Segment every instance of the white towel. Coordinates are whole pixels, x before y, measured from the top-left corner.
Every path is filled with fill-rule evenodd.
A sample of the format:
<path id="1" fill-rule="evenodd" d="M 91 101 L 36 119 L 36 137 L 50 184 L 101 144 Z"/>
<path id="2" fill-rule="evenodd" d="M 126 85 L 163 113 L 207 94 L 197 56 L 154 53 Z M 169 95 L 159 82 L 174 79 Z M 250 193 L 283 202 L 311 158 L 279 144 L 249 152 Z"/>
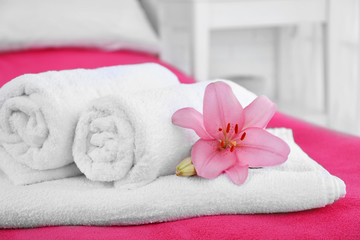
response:
<path id="1" fill-rule="evenodd" d="M 81 174 L 80 170 L 77 168 L 75 164 L 70 164 L 60 168 L 45 170 L 40 170 L 32 169 L 23 164 L 17 162 L 13 160 L 11 156 L 6 152 L 4 148 L 0 146 L 0 168 L 3 172 L 7 174 L 8 178 L 13 182 L 11 183 L 18 185 L 22 185 L 40 182 L 47 180 L 51 180 L 69 177 L 76 176 Z"/>
<path id="2" fill-rule="evenodd" d="M 287 161 L 280 166 L 249 170 L 249 175 L 244 185 L 234 185 L 225 174 L 213 180 L 204 179 L 199 177 L 178 177 L 174 174 L 162 177 L 143 187 L 131 190 L 121 190 L 114 188 L 111 183 L 94 182 L 87 179 L 83 176 L 58 180 L 25 186 L 15 186 L 11 184 L 4 178 L 0 178 L 0 227 L 30 227 L 50 225 L 115 225 L 151 223 L 205 215 L 231 214 L 273 213 L 298 211 L 321 207 L 332 203 L 339 198 L 345 196 L 345 185 L 343 181 L 329 173 L 314 161 L 307 156 L 293 140 L 291 130 L 283 129 L 272 129 L 271 132 L 285 140 L 290 146 L 291 152 Z"/>
<path id="3" fill-rule="evenodd" d="M 192 145 L 199 139 L 193 130 L 186 129 L 173 125 L 171 119 L 174 112 L 183 107 L 193 107 L 202 113 L 203 98 L 206 87 L 211 81 L 192 84 L 182 84 L 178 86 L 160 89 L 132 95 L 123 95 L 98 99 L 93 101 L 87 111 L 82 114 L 77 125 L 73 150 L 74 161 L 82 172 L 90 179 L 96 181 L 116 181 L 116 186 L 130 189 L 144 185 L 159 177 L 173 173 L 176 166 L 185 158 L 189 156 Z M 232 87 L 234 93 L 238 98 L 242 105 L 246 106 L 256 98 L 254 94 L 234 83 L 223 80 Z"/>
<path id="4" fill-rule="evenodd" d="M 144 64 L 107 67 L 91 70 L 79 69 L 73 70 L 53 71 L 37 74 L 27 74 L 14 79 L 0 89 L 0 144 L 6 152 L 1 160 L 1 166 L 11 164 L 12 167 L 1 168 L 16 183 L 33 183 L 36 178 L 32 178 L 27 181 L 25 177 L 18 179 L 19 171 L 25 172 L 27 167 L 30 175 L 34 175 L 40 170 L 56 169 L 62 172 L 54 175 L 54 171 L 48 171 L 49 174 L 43 174 L 37 181 L 57 178 L 69 176 L 67 169 L 74 173 L 79 173 L 73 163 L 72 150 L 73 138 L 76 125 L 80 113 L 91 100 L 110 94 L 119 94 L 133 92 L 147 89 L 151 89 L 179 84 L 175 75 L 165 68 L 157 64 Z M 22 169 L 17 172 L 12 170 L 17 168 Z M 15 160 L 18 164 L 8 163 Z"/>

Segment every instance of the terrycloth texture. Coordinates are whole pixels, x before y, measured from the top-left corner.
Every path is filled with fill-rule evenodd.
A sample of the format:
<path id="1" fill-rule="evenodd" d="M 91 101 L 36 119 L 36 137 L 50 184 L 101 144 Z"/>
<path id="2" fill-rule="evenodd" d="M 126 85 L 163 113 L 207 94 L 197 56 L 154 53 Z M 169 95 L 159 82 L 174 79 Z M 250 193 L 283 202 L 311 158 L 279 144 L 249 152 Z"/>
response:
<path id="1" fill-rule="evenodd" d="M 116 186 L 127 188 L 139 187 L 152 181 L 159 176 L 171 175 L 179 162 L 190 155 L 190 151 L 192 146 L 198 138 L 194 131 L 178 127 L 172 124 L 171 119 L 174 112 L 183 107 L 193 107 L 202 113 L 203 98 L 206 86 L 211 82 L 202 82 L 194 84 L 187 84 L 130 95 L 125 95 L 95 99 L 81 116 L 77 125 L 73 150 L 74 161 L 82 172 L 91 180 L 98 181 L 117 181 Z M 257 96 L 231 81 L 224 81 L 230 85 L 241 103 L 246 106 Z"/>
<path id="2" fill-rule="evenodd" d="M 272 133 L 282 138 L 289 144 L 291 151 L 288 161 L 281 166 L 250 170 L 248 178 L 244 184 L 240 186 L 234 184 L 224 175 L 212 180 L 196 177 L 184 178 L 173 175 L 161 177 L 146 186 L 132 190 L 120 190 L 115 188 L 109 183 L 94 182 L 87 179 L 83 176 L 52 181 L 26 186 L 15 186 L 11 184 L 3 177 L 0 181 L 0 188 L 3 192 L 0 198 L 0 226 L 5 227 L 29 227 L 43 225 L 68 225 L 91 224 L 95 225 L 138 224 L 171 220 L 203 215 L 264 213 L 287 212 L 298 211 L 325 206 L 345 195 L 345 184 L 338 178 L 333 176 L 306 155 L 295 143 L 292 138 L 291 130 L 285 129 L 272 129 Z"/>
<path id="3" fill-rule="evenodd" d="M 44 227 L 24 229 L 6 229 L 0 230 L 1 239 L 53 239 L 80 240 L 97 239 L 118 240 L 119 238 L 131 240 L 146 239 L 226 239 L 299 239 L 309 238 L 316 239 L 359 239 L 360 233 L 358 226 L 360 226 L 360 161 L 358 161 L 360 154 L 360 138 L 336 132 L 309 124 L 277 112 L 270 123 L 270 127 L 285 127 L 293 129 L 295 141 L 309 156 L 319 163 L 332 174 L 338 176 L 345 181 L 347 192 L 345 197 L 326 207 L 300 212 L 272 214 L 236 215 L 207 216 L 155 224 L 135 226 L 104 227 L 92 226 L 66 226 Z M 12 54 L 0 54 L 0 85 L 22 74 L 74 68 L 93 68 L 111 65 L 140 63 L 145 62 L 160 62 L 156 57 L 136 52 L 123 51 L 111 52 L 103 52 L 91 49 L 47 49 L 10 53 Z M 194 82 L 191 78 L 168 66 L 178 77 L 181 82 Z"/>
<path id="4" fill-rule="evenodd" d="M 17 162 L 13 160 L 11 156 L 6 152 L 4 148 L 0 146 L 0 169 L 7 174 L 12 183 L 17 185 L 21 185 L 39 182 L 46 180 L 51 180 L 69 177 L 76 176 L 81 174 L 80 170 L 77 168 L 75 164 L 70 164 L 60 168 L 45 170 L 40 170 L 32 169 L 23 164 Z"/>
<path id="5" fill-rule="evenodd" d="M 55 72 L 47 72 L 39 74 L 29 74 L 21 76 L 4 85 L 0 90 L 0 142 L 10 157 L 1 159 L 3 165 L 11 161 L 15 161 L 28 167 L 30 172 L 34 174 L 33 170 L 59 169 L 62 173 L 67 172 L 62 169 L 73 162 L 71 151 L 75 127 L 80 113 L 91 100 L 110 94 L 118 94 L 169 86 L 179 84 L 176 76 L 162 66 L 155 64 L 143 64 L 138 65 L 117 66 L 90 70 L 81 69 Z M 19 175 L 8 167 L 2 170 L 16 183 L 33 183 L 25 179 L 17 180 L 15 176 Z M 43 180 L 54 179 L 54 174 L 44 175 Z M 75 168 L 74 163 L 70 168 Z M 79 172 L 73 169 L 72 172 Z M 21 166 L 22 170 L 26 168 Z"/>

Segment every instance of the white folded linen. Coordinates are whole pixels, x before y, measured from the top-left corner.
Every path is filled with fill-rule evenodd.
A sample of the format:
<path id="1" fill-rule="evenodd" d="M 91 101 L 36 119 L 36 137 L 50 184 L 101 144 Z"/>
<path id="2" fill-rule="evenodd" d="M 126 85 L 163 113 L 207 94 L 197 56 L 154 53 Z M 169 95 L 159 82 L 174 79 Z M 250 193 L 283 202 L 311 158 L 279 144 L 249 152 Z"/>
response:
<path id="1" fill-rule="evenodd" d="M 7 153 L 2 162 L 15 161 L 20 164 L 13 164 L 11 168 L 3 168 L 4 171 L 15 182 L 28 183 L 33 183 L 33 180 L 16 179 L 20 171 L 25 173 L 25 169 L 28 168 L 28 173 L 34 174 L 40 170 L 56 169 L 61 172 L 54 175 L 54 171 L 48 171 L 52 174 L 42 174 L 43 178 L 38 178 L 37 181 L 53 179 L 55 175 L 59 178 L 70 175 L 63 169 L 64 166 L 72 172 L 77 173 L 76 167 L 73 163 L 72 148 L 74 132 L 80 113 L 90 101 L 99 97 L 111 94 L 120 94 L 175 85 L 179 84 L 177 77 L 165 68 L 157 64 L 148 63 L 146 64 L 128 65 L 108 67 L 90 70 L 81 69 L 58 71 L 53 71 L 37 74 L 28 74 L 15 78 L 0 89 L 0 144 Z M 22 170 L 14 171 L 17 165 Z"/>
<path id="2" fill-rule="evenodd" d="M 83 112 L 79 119 L 76 130 L 73 149 L 74 161 L 82 172 L 90 179 L 96 181 L 116 181 L 116 187 L 135 188 L 146 184 L 161 176 L 172 174 L 180 161 L 189 156 L 191 148 L 198 138 L 194 131 L 173 125 L 171 119 L 174 112 L 183 107 L 193 107 L 202 113 L 203 98 L 206 87 L 211 81 L 192 84 L 182 84 L 178 86 L 137 93 L 133 95 L 122 95 L 97 99 L 93 101 L 87 111 Z M 232 82 L 223 80 L 232 87 L 233 91 L 241 103 L 245 106 L 252 102 L 256 97 L 253 93 Z"/>
<path id="3" fill-rule="evenodd" d="M 143 187 L 131 190 L 117 189 L 110 183 L 96 182 L 88 180 L 83 176 L 52 181 L 26 186 L 15 186 L 9 183 L 6 178 L 0 178 L 0 188 L 2 192 L 0 196 L 0 226 L 8 228 L 15 227 L 30 227 L 50 225 L 118 225 L 152 223 L 205 215 L 230 214 L 274 213 L 300 211 L 325 206 L 344 196 L 346 191 L 344 181 L 332 175 L 307 156 L 293 140 L 291 130 L 285 129 L 271 129 L 270 132 L 280 137 L 289 144 L 291 151 L 289 158 L 285 163 L 279 166 L 256 169 L 250 169 L 248 178 L 243 185 L 234 185 L 225 174 L 211 180 L 198 177 L 178 177 L 174 174 L 162 177 Z"/>

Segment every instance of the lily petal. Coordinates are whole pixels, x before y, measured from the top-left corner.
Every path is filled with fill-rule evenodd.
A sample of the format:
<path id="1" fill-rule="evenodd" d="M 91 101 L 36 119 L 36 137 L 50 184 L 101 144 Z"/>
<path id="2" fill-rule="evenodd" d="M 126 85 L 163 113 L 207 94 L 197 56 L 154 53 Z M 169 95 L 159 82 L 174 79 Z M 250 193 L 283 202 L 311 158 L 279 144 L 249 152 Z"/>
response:
<path id="1" fill-rule="evenodd" d="M 244 166 L 239 164 L 235 164 L 235 165 L 231 167 L 225 171 L 228 176 L 231 180 L 232 182 L 238 185 L 243 184 L 247 178 L 248 174 L 248 166 L 246 165 Z"/>
<path id="2" fill-rule="evenodd" d="M 207 140 L 199 139 L 194 145 L 191 154 L 191 158 L 196 170 L 197 174 L 202 177 L 210 179 L 214 178 L 220 175 L 224 171 L 236 163 L 236 155 L 234 152 L 230 152 L 229 148 L 225 149 L 219 149 L 219 142 L 216 140 Z"/>
<path id="3" fill-rule="evenodd" d="M 203 110 L 205 128 L 210 135 L 215 138 L 220 139 L 223 134 L 219 129 L 225 129 L 229 122 L 234 126 L 238 124 L 241 130 L 244 122 L 244 118 L 242 113 L 243 109 L 241 105 L 238 100 L 233 93 L 231 87 L 226 84 L 222 82 L 216 82 L 208 85 L 205 90 Z"/>
<path id="4" fill-rule="evenodd" d="M 275 113 L 276 111 L 276 105 L 269 99 L 265 96 L 259 96 L 250 104 L 246 107 L 244 109 L 245 122 L 243 128 L 253 127 L 264 128 L 265 128 Z"/>
<path id="5" fill-rule="evenodd" d="M 243 130 L 240 136 L 244 136 L 242 140 L 238 140 L 237 143 L 241 146 L 236 148 L 237 159 L 244 165 L 248 165 L 251 167 L 261 167 L 278 165 L 285 162 L 290 152 L 290 149 L 286 142 L 279 138 L 269 133 L 265 130 L 260 128 L 248 128 Z"/>
<path id="6" fill-rule="evenodd" d="M 172 117 L 172 123 L 181 127 L 193 129 L 200 138 L 208 139 L 212 139 L 212 138 L 206 131 L 203 122 L 203 117 L 201 113 L 192 108 L 182 108 L 174 113 Z"/>

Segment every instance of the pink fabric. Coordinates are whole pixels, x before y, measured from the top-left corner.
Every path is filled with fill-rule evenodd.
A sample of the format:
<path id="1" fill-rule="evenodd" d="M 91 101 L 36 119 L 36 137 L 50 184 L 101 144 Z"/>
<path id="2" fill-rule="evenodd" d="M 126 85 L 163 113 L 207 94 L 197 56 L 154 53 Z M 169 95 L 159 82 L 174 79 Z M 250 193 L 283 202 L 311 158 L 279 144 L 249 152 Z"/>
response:
<path id="1" fill-rule="evenodd" d="M 287 127 L 293 129 L 295 140 L 310 156 L 322 165 L 331 173 L 343 179 L 347 186 L 347 195 L 333 204 L 323 208 L 294 213 L 261 215 L 231 215 L 202 217 L 170 222 L 137 226 L 111 227 L 70 226 L 48 227 L 28 229 L 0 230 L 0 239 L 105 239 L 109 240 L 116 239 L 238 239 L 353 239 L 360 239 L 360 138 L 335 132 L 308 124 L 277 112 L 268 127 Z M 0 74 L 2 82 L 7 81 L 14 77 L 27 72 L 36 72 L 53 69 L 67 69 L 75 67 L 92 67 L 149 61 L 158 62 L 155 57 L 142 54 L 123 51 L 112 53 L 104 53 L 96 51 L 66 49 L 68 50 L 55 50 L 33 51 L 22 53 L 0 55 Z M 184 83 L 192 80 L 176 71 L 175 71 Z"/>
<path id="2" fill-rule="evenodd" d="M 37 73 L 52 70 L 61 70 L 79 68 L 86 68 L 90 69 L 107 66 L 152 62 L 160 64 L 167 67 L 177 75 L 181 82 L 186 83 L 194 82 L 195 81 L 174 68 L 160 61 L 153 55 L 143 53 L 123 50 L 112 52 L 105 52 L 100 50 L 67 48 L 65 49 L 54 49 L 32 50 L 16 52 L 0 53 L 0 87 L 12 79 L 26 73 Z"/>

